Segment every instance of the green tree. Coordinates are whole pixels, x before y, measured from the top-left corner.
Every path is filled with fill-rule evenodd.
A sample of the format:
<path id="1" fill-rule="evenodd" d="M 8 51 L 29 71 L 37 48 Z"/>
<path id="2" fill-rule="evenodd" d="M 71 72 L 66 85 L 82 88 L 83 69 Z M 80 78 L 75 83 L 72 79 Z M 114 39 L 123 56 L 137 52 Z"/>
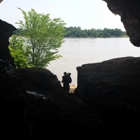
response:
<path id="1" fill-rule="evenodd" d="M 21 68 L 30 67 L 27 62 L 26 53 L 27 53 L 26 46 L 24 44 L 24 39 L 21 37 L 16 35 L 12 35 L 12 36 L 9 41 L 10 42 L 9 47 L 10 52 L 13 58 L 14 58 L 14 62 L 16 66 L 16 68 Z"/>
<path id="2" fill-rule="evenodd" d="M 26 54 L 28 64 L 33 67 L 43 67 L 47 66 L 50 62 L 50 61 L 55 60 L 61 57 L 61 56 L 57 54 L 58 52 L 58 48 L 60 48 L 62 43 L 63 43 L 63 38 L 65 29 L 64 24 L 65 26 L 64 20 L 63 22 L 60 18 L 50 19 L 50 18 L 49 14 L 39 14 L 33 9 L 27 13 L 23 10 L 19 8 L 17 9 L 21 10 L 24 17 L 24 22 L 20 20 L 20 21 L 15 24 L 18 24 L 21 30 L 20 29 L 19 35 L 20 35 L 25 38 L 24 43 L 28 48 L 29 51 Z"/>

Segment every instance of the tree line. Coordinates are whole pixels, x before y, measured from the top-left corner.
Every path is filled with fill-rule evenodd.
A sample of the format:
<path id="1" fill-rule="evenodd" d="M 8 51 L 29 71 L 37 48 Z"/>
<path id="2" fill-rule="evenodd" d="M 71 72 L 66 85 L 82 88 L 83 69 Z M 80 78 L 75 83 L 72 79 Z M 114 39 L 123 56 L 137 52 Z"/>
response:
<path id="1" fill-rule="evenodd" d="M 126 36 L 126 32 L 121 30 L 122 29 L 116 29 L 118 28 L 114 29 L 106 29 L 108 28 L 100 29 L 92 29 L 94 28 L 90 29 L 86 29 L 82 30 L 81 27 L 65 27 L 65 30 L 64 37 L 79 37 L 77 38 L 84 37 L 88 37 L 101 38 L 116 37 L 121 37 Z"/>
<path id="2" fill-rule="evenodd" d="M 95 28 L 90 29 L 86 29 L 82 30 L 81 27 L 65 27 L 64 36 L 65 37 L 72 37 L 70 38 L 74 37 L 72 38 L 76 37 L 78 38 L 85 37 L 102 38 L 117 37 L 122 37 L 127 36 L 125 31 L 121 31 L 123 30 L 117 28 L 113 29 L 103 28 L 105 29 L 93 29 Z M 20 29 L 16 29 L 18 30 L 14 33 L 18 33 L 22 30 Z"/>

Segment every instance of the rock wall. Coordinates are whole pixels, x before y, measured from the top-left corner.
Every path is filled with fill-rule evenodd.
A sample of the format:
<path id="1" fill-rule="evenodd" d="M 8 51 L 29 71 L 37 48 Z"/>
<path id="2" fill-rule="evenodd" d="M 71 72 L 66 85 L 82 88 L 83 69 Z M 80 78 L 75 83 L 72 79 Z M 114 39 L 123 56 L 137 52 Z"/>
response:
<path id="1" fill-rule="evenodd" d="M 9 39 L 12 34 L 12 32 L 16 30 L 16 28 L 12 25 L 4 21 L 0 20 L 0 51 L 1 49 L 0 54 L 0 59 L 6 61 L 12 62 L 13 63 L 14 61 L 11 55 L 10 54 L 8 47 L 9 43 Z"/>
<path id="2" fill-rule="evenodd" d="M 140 47 L 140 17 L 139 13 L 140 5 L 140 1 L 138 0 L 103 0 L 106 2 L 109 9 L 109 10 L 115 14 L 116 14 L 120 15 L 121 19 L 121 20 L 123 23 L 126 30 L 127 35 L 131 38 L 130 39 L 131 43 L 135 46 Z"/>
<path id="3" fill-rule="evenodd" d="M 134 58 L 136 57 L 126 57 L 122 58 L 118 58 L 106 61 L 100 63 L 88 64 L 82 65 L 81 67 L 77 67 L 78 75 L 78 86 L 75 92 L 75 95 L 86 103 L 90 108 L 97 116 L 97 113 L 99 118 L 107 128 L 108 132 L 106 133 L 111 133 L 111 134 L 116 136 L 116 138 L 120 138 L 120 136 L 123 138 L 134 138 L 139 137 L 139 129 L 137 129 L 138 125 L 140 125 L 140 85 L 140 57 Z M 109 134 L 108 137 L 109 139 Z"/>
<path id="4" fill-rule="evenodd" d="M 10 24 L 4 21 L 0 20 L 0 100 L 1 120 L 1 137 L 4 137 L 6 140 L 9 136 L 12 138 L 18 139 L 20 134 L 24 139 L 27 134 L 29 129 L 29 125 L 27 119 L 26 120 L 27 115 L 27 111 L 25 97 L 26 93 L 23 87 L 22 81 L 23 80 L 15 75 L 14 60 L 10 54 L 8 47 L 9 43 L 9 39 L 12 34 L 12 32 L 16 30 L 16 28 Z"/>
<path id="5" fill-rule="evenodd" d="M 59 82 L 57 76 L 50 72 L 49 70 L 40 68 L 25 68 L 23 69 L 19 69 L 16 71 L 16 75 L 21 78 L 22 78 L 24 86 L 27 91 L 34 91 L 38 92 L 53 90 L 63 90 L 62 86 L 61 88 L 60 80 Z"/>

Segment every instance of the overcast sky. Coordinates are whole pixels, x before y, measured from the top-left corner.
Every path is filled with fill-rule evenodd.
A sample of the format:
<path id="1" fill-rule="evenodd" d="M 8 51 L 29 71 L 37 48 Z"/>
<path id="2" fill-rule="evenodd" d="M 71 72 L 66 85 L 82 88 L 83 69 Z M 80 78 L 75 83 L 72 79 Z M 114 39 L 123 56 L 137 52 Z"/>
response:
<path id="1" fill-rule="evenodd" d="M 19 26 L 14 23 L 19 21 L 20 20 L 25 20 L 23 19 L 23 15 L 21 12 L 18 8 L 18 7 L 26 11 L 26 12 L 31 10 L 33 7 L 37 13 L 50 14 L 50 19 L 56 18 L 60 18 L 66 23 L 66 27 L 75 26 L 79 26 L 83 29 L 92 29 L 90 28 L 99 29 L 108 28 L 113 29 L 118 28 L 124 31 L 125 31 L 124 27 L 120 19 L 120 16 L 118 15 L 113 14 L 107 7 L 107 3 L 101 0 L 3 0 L 3 1 L 0 5 L 0 18 L 5 21 L 12 24 L 16 27 L 18 27 Z"/>

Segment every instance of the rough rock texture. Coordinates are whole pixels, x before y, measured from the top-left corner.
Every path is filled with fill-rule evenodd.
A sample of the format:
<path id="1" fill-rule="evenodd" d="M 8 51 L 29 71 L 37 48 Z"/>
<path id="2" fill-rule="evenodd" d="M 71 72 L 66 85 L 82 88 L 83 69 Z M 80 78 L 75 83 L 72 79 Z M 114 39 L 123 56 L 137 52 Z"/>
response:
<path id="1" fill-rule="evenodd" d="M 10 135 L 10 138 L 15 138 L 16 140 L 19 136 L 19 135 L 23 136 L 24 139 L 27 134 L 28 132 L 28 121 L 26 120 L 27 114 L 26 108 L 25 97 L 26 92 L 23 89 L 22 84 L 22 80 L 16 76 L 10 75 L 4 72 L 0 72 L 0 102 L 1 120 L 1 136 L 5 138 L 6 140 Z"/>
<path id="2" fill-rule="evenodd" d="M 123 23 L 126 30 L 127 34 L 130 38 L 131 43 L 136 46 L 139 47 L 140 47 L 140 17 L 139 13 L 140 5 L 140 1 L 138 0 L 104 0 L 107 4 L 109 9 L 115 14 L 117 14 L 121 16 L 121 20 Z"/>
<path id="3" fill-rule="evenodd" d="M 97 139 L 103 138 L 104 136 L 103 126 L 101 122 L 85 104 L 72 94 L 66 94 L 63 90 L 56 78 L 52 73 L 47 70 L 43 69 L 25 69 L 17 72 L 13 75 L 6 73 L 1 72 L 0 76 L 1 82 L 0 80 L 1 108 L 1 117 L 2 121 L 1 126 L 1 136 L 5 138 L 5 139 L 9 137 L 17 139 L 21 137 L 24 139 L 31 139 L 29 140 L 38 139 L 44 139 L 46 136 L 53 139 L 57 137 L 63 139 L 67 136 L 70 138 L 77 138 L 81 139 L 83 138 L 88 140 L 92 138 Z M 27 77 L 23 77 L 27 74 L 30 80 L 28 81 Z M 39 86 L 36 82 L 40 82 Z M 51 86 L 45 86 L 49 84 Z M 40 87 L 41 83 L 43 85 Z"/>
<path id="4" fill-rule="evenodd" d="M 9 24 L 4 21 L 0 20 L 0 99 L 1 121 L 1 136 L 5 138 L 5 139 L 9 137 L 17 139 L 19 134 L 20 135 L 23 136 L 24 139 L 27 134 L 28 134 L 28 130 L 29 126 L 28 127 L 28 122 L 26 119 L 27 116 L 25 96 L 26 93 L 24 89 L 23 90 L 22 79 L 14 75 L 14 61 L 10 54 L 8 47 L 9 43 L 9 38 L 12 34 L 12 32 L 16 30 L 16 28 L 10 24 Z M 18 135 L 14 134 L 17 133 Z"/>
<path id="5" fill-rule="evenodd" d="M 4 21 L 0 20 L 0 51 L 1 49 L 0 54 L 0 59 L 3 60 L 11 62 L 13 62 L 13 58 L 11 56 L 9 52 L 8 45 L 9 45 L 9 41 L 8 41 L 10 36 L 13 34 L 11 33 L 17 29 L 12 25 Z"/>
<path id="6" fill-rule="evenodd" d="M 16 72 L 16 74 L 17 76 L 22 78 L 25 89 L 29 91 L 40 91 L 38 92 L 43 91 L 56 90 L 58 89 L 63 90 L 59 81 L 58 80 L 57 76 L 50 72 L 49 70 L 40 68 L 28 68 L 24 69 L 18 69 Z"/>
<path id="7" fill-rule="evenodd" d="M 103 138 L 104 134 L 103 130 L 103 126 L 100 120 L 94 116 L 93 112 L 81 101 L 78 98 L 71 94 L 66 94 L 60 84 L 56 76 L 46 69 L 34 68 L 30 68 L 32 69 L 24 69 L 18 70 L 16 71 L 16 75 L 21 78 L 22 78 L 24 87 L 28 93 L 27 97 L 27 103 L 28 118 L 32 127 L 31 131 L 30 129 L 30 134 L 32 131 L 32 138 L 43 138 L 47 135 L 48 137 L 55 138 L 54 132 L 58 136 L 56 137 L 64 139 L 66 137 L 65 136 L 69 135 L 69 138 L 82 138 L 89 139 L 93 138 L 98 139 Z"/>
<path id="8" fill-rule="evenodd" d="M 66 94 L 60 84 L 56 76 L 46 69 L 38 69 L 36 68 L 15 70 L 13 60 L 8 50 L 9 38 L 12 32 L 15 28 L 11 25 L 5 22 L 0 21 L 0 30 L 1 34 L 0 37 L 1 41 L 0 52 L 0 99 L 1 121 L 1 137 L 8 140 L 10 136 L 11 139 L 26 139 L 31 140 L 48 138 L 57 139 L 55 138 L 62 139 L 74 139 L 74 138 L 87 140 L 92 139 L 96 139 L 96 140 L 104 138 L 104 133 L 103 126 L 101 122 L 93 113 L 88 106 L 72 94 Z"/>
<path id="9" fill-rule="evenodd" d="M 86 64 L 80 67 L 77 67 L 78 75 L 78 86 L 75 92 L 75 95 L 85 102 L 95 114 L 98 114 L 98 116 L 106 127 L 108 138 L 111 138 L 113 134 L 115 137 L 119 139 L 120 137 L 125 139 L 130 138 L 139 138 L 140 113 L 140 57 L 136 58 L 134 57 L 126 57 L 122 58 L 118 58 L 106 61 L 99 63 L 90 64 Z"/>

